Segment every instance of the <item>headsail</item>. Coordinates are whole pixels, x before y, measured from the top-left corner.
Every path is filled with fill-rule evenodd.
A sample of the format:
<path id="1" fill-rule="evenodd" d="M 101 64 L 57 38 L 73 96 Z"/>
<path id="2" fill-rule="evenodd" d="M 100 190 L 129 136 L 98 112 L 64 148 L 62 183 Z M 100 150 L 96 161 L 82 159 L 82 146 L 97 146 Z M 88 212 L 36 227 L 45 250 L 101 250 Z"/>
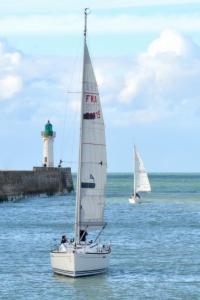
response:
<path id="1" fill-rule="evenodd" d="M 85 37 L 84 46 L 83 73 L 82 92 L 81 115 L 80 151 L 79 156 L 79 165 L 77 187 L 76 212 L 76 235 L 79 239 L 79 229 L 97 228 L 104 225 L 104 204 L 105 200 L 104 196 L 106 180 L 106 172 L 107 168 L 106 153 L 105 135 L 104 122 L 102 112 L 97 84 L 87 46 L 86 39 Z"/>
<path id="2" fill-rule="evenodd" d="M 144 165 L 139 153 L 136 149 L 136 147 L 134 147 L 135 157 L 135 180 L 135 193 L 140 192 L 150 192 L 151 190 L 151 188 L 149 180 L 148 175 L 144 167 Z"/>

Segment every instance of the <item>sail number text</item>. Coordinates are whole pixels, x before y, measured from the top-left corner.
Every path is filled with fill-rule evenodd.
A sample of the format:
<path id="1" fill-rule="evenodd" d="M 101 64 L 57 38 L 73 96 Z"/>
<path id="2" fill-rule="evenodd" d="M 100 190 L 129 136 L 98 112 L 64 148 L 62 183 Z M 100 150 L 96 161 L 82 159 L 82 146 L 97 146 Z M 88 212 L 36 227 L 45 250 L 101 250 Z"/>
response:
<path id="1" fill-rule="evenodd" d="M 89 119 L 87 120 L 91 119 L 89 120 L 94 119 L 99 119 L 101 116 L 100 111 L 96 111 L 98 112 L 88 112 L 83 114 L 83 119 Z"/>
<path id="2" fill-rule="evenodd" d="M 95 95 L 86 94 L 85 96 L 85 100 L 88 104 L 88 102 L 91 103 L 96 103 L 97 101 L 97 96 Z"/>

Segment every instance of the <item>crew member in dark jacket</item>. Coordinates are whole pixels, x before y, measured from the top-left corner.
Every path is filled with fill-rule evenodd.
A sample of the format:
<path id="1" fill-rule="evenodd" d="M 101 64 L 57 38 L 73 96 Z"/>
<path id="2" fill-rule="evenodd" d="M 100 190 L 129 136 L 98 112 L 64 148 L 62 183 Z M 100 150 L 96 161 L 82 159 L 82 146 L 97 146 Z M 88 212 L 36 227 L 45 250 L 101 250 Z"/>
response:
<path id="1" fill-rule="evenodd" d="M 63 244 L 67 242 L 68 242 L 66 235 L 63 235 L 61 240 L 61 244 Z"/>

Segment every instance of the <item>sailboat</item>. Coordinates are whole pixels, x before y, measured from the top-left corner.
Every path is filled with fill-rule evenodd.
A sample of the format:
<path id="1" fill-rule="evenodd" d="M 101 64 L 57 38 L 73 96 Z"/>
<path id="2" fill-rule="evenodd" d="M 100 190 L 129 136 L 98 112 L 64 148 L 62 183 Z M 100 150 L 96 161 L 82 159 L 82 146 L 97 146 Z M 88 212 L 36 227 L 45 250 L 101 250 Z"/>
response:
<path id="1" fill-rule="evenodd" d="M 134 184 L 133 188 L 134 192 L 132 196 L 129 198 L 129 202 L 133 204 L 140 198 L 139 192 L 149 192 L 151 191 L 151 187 L 148 176 L 147 172 L 144 167 L 144 164 L 140 155 L 136 148 L 135 144 L 134 147 L 134 164 L 135 162 L 134 169 Z"/>
<path id="2" fill-rule="evenodd" d="M 79 155 L 79 159 L 77 179 L 76 204 L 75 223 L 75 235 L 74 240 L 69 241 L 65 238 L 62 244 L 55 249 L 50 253 L 51 265 L 54 273 L 74 277 L 91 275 L 103 273 L 107 271 L 109 263 L 109 257 L 111 250 L 110 243 L 102 244 L 99 238 L 106 224 L 104 220 L 105 192 L 107 166 L 106 155 L 105 129 L 98 88 L 89 53 L 87 45 L 87 17 L 89 10 L 85 8 L 84 43 L 83 68 L 82 83 L 81 113 L 80 130 Z M 87 234 L 91 232 L 96 233 L 96 238 L 92 241 L 87 241 Z"/>

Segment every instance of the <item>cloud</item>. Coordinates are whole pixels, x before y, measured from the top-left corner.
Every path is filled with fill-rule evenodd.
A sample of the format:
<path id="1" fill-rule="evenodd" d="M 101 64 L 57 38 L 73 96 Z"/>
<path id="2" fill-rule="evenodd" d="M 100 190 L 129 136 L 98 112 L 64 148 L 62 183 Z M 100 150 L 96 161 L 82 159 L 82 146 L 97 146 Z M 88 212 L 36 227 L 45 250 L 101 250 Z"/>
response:
<path id="1" fill-rule="evenodd" d="M 13 96 L 21 90 L 22 86 L 22 81 L 20 77 L 15 75 L 9 75 L 1 79 L 0 80 L 0 99 L 5 99 L 9 98 Z"/>
<path id="2" fill-rule="evenodd" d="M 160 54 L 169 53 L 173 54 L 177 56 L 188 57 L 186 56 L 193 57 L 200 54 L 199 53 L 199 48 L 191 39 L 184 37 L 176 32 L 171 30 L 164 30 L 161 34 L 159 38 L 155 39 L 150 45 L 148 48 L 148 55 L 155 57 Z"/>
<path id="3" fill-rule="evenodd" d="M 184 123 L 186 119 L 196 120 L 200 111 L 200 48 L 190 38 L 172 30 L 163 30 L 159 37 L 152 41 L 145 52 L 131 60 L 126 58 L 105 58 L 93 59 L 94 68 L 99 86 L 100 94 L 106 122 L 118 126 L 128 126 L 135 123 L 155 123 L 172 121 Z M 74 122 L 78 120 L 77 116 L 80 109 L 80 89 L 81 74 L 80 70 L 74 70 L 71 58 L 42 57 L 38 58 L 23 57 L 16 51 L 11 52 L 0 47 L 0 63 L 2 70 L 6 70 L 0 78 L 0 100 L 17 95 L 2 109 L 11 117 L 29 119 L 36 123 L 41 122 L 49 117 L 59 123 L 68 115 L 68 119 Z M 78 73 L 78 77 L 69 75 L 73 73 Z"/>
<path id="4" fill-rule="evenodd" d="M 124 81 L 124 87 L 121 91 L 119 100 L 130 108 L 129 106 L 132 105 L 132 122 L 150 122 L 159 121 L 167 119 L 172 119 L 182 121 L 197 117 L 197 113 L 200 109 L 200 63 L 199 48 L 191 39 L 171 30 L 166 30 L 161 33 L 160 37 L 153 41 L 149 46 L 146 52 L 140 55 L 133 66 L 133 70 L 129 72 Z"/>
<path id="5" fill-rule="evenodd" d="M 89 21 L 90 32 L 96 34 L 100 33 L 109 34 L 146 32 L 144 33 L 159 32 L 167 28 L 172 28 L 179 31 L 186 32 L 199 32 L 200 28 L 200 13 L 184 14 L 179 15 L 177 14 L 162 14 L 144 15 L 125 13 L 120 13 L 115 15 L 107 14 L 103 16 L 94 13 L 89 17 Z M 72 14 L 54 14 L 50 15 L 44 14 L 32 15 L 6 16 L 0 19 L 0 35 L 28 35 L 33 34 L 42 35 L 46 35 L 80 34 L 83 29 L 83 15 L 74 13 Z"/>
<path id="6" fill-rule="evenodd" d="M 198 120 L 198 115 L 200 111 L 200 50 L 198 45 L 191 39 L 173 30 L 168 29 L 161 32 L 160 36 L 151 42 L 145 52 L 140 54 L 132 60 L 125 58 L 104 58 L 92 60 L 99 87 L 102 104 L 105 117 L 106 123 L 118 126 L 128 126 L 139 123 L 139 124 L 166 122 L 185 124 L 185 120 Z M 71 111 L 78 112 L 79 108 L 77 94 L 74 98 L 70 97 L 68 104 Z M 63 81 L 64 86 L 67 81 Z"/>
<path id="7" fill-rule="evenodd" d="M 8 48 L 4 42 L 0 41 L 0 100 L 2 100 L 7 99 L 12 97 L 21 91 L 22 87 L 22 78 L 19 73 L 19 69 L 21 62 L 21 55 L 19 52 L 15 51 L 8 50 Z"/>
<path id="8" fill-rule="evenodd" d="M 138 0 L 116 0 L 112 0 L 108 3 L 107 1 L 107 5 L 111 7 L 137 7 L 152 6 L 159 5 L 157 6 L 174 5 L 181 5 L 188 4 L 190 5 L 195 4 L 199 4 L 199 0 L 142 0 L 144 1 Z M 105 0 L 105 4 L 106 6 L 106 2 Z M 102 4 L 103 6 L 103 3 Z"/>
<path id="9" fill-rule="evenodd" d="M 64 0 L 60 0 L 55 2 L 54 0 L 42 0 L 44 1 L 36 0 L 29 0 L 26 6 L 26 1 L 18 0 L 15 1 L 15 5 L 13 5 L 13 0 L 8 0 L 6 1 L 0 1 L 0 11 L 4 14 L 15 14 L 17 13 L 22 14 L 26 14 L 31 12 L 38 13 L 52 13 L 54 14 L 61 11 L 63 12 L 74 11 L 81 11 L 86 7 L 84 6 L 90 7 L 95 10 L 102 9 L 106 10 L 116 8 L 147 7 L 151 6 L 182 5 L 186 5 L 199 4 L 199 0 L 139 0 L 100 0 L 102 1 L 87 0 L 87 4 L 81 0 L 72 1 Z"/>
<path id="10" fill-rule="evenodd" d="M 80 79 L 74 78 L 71 73 L 72 73 L 73 64 L 71 58 L 55 57 L 34 57 L 22 56 L 20 64 L 17 69 L 19 73 L 19 77 L 5 77 L 6 80 L 2 81 L 2 83 L 0 78 L 0 100 L 2 95 L 7 97 L 10 95 L 1 93 L 1 85 L 5 86 L 12 83 L 12 89 L 4 89 L 7 93 L 16 92 L 15 97 L 12 97 L 11 101 L 6 101 L 5 105 L 2 101 L 0 109 L 6 121 L 8 118 L 17 121 L 24 122 L 29 120 L 37 126 L 44 123 L 49 117 L 56 124 L 61 124 L 66 116 L 71 123 L 78 120 L 76 116 L 80 105 Z M 68 93 L 71 92 L 77 91 L 77 93 Z M 22 92 L 17 94 L 17 90 Z M 80 77 L 80 71 L 77 76 Z M 73 69 L 73 73 L 77 73 Z"/>

